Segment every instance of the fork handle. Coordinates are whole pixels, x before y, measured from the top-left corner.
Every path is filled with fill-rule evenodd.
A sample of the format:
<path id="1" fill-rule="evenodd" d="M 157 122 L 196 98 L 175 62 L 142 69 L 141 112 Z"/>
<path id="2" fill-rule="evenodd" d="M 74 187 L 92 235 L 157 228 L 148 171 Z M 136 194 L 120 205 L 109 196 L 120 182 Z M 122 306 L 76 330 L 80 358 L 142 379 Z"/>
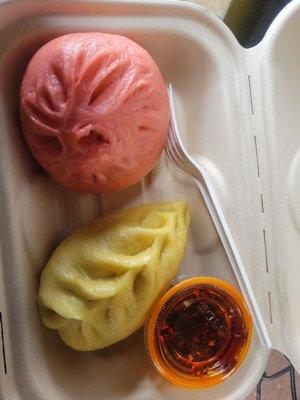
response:
<path id="1" fill-rule="evenodd" d="M 268 332 L 255 296 L 244 266 L 240 256 L 228 225 L 216 195 L 203 168 L 201 168 L 202 177 L 199 173 L 199 179 L 193 178 L 201 193 L 221 240 L 242 292 L 245 298 L 252 315 L 256 329 L 260 338 L 267 348 L 271 350 L 272 344 Z"/>

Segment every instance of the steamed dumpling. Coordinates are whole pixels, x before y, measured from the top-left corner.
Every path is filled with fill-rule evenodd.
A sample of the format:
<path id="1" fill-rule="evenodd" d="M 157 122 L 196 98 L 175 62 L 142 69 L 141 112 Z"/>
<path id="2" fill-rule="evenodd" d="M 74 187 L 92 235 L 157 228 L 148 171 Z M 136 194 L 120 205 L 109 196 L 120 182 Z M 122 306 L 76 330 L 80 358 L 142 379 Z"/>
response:
<path id="1" fill-rule="evenodd" d="M 169 128 L 169 108 L 168 97 L 163 78 L 158 67 L 146 50 L 131 40 L 123 36 L 97 32 L 65 34 L 47 43 L 36 52 L 26 70 L 20 90 L 20 116 L 23 133 L 32 154 L 44 169 L 59 183 L 69 189 L 92 193 L 119 191 L 132 185 L 140 180 L 155 166 L 164 147 Z"/>
<path id="2" fill-rule="evenodd" d="M 112 214 L 98 219 L 76 231 L 61 243 L 53 253 L 42 274 L 39 288 L 38 301 L 43 321 L 47 327 L 58 330 L 61 337 L 67 345 L 78 350 L 87 351 L 106 347 L 125 338 L 143 325 L 148 311 L 161 290 L 176 274 L 183 257 L 186 245 L 189 221 L 188 204 L 181 202 L 146 205 Z"/>

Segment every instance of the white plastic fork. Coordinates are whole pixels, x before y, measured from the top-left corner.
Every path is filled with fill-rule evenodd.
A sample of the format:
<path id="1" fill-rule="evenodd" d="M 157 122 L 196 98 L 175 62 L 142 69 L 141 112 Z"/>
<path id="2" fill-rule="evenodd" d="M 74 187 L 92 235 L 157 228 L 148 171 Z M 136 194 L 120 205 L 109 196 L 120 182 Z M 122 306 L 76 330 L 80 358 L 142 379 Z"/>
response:
<path id="1" fill-rule="evenodd" d="M 168 90 L 171 116 L 170 130 L 165 149 L 170 162 L 174 168 L 192 178 L 197 185 L 199 189 L 210 214 L 225 250 L 235 275 L 241 290 L 249 307 L 258 334 L 263 344 L 269 349 L 273 347 L 259 307 L 242 261 L 220 205 L 208 176 L 204 168 L 189 155 L 182 141 L 180 136 L 175 114 L 174 97 L 171 83 Z"/>

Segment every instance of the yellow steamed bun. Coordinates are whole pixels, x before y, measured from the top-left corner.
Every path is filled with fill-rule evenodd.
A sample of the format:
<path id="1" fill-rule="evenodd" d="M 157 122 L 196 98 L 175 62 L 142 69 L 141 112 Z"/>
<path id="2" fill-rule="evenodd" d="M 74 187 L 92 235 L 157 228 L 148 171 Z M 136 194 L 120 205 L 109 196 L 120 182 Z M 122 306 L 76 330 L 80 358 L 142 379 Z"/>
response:
<path id="1" fill-rule="evenodd" d="M 87 351 L 106 347 L 125 338 L 142 326 L 149 310 L 160 291 L 176 274 L 183 257 L 186 245 L 189 221 L 189 213 L 187 204 L 183 202 L 144 205 L 97 219 L 76 231 L 62 242 L 53 253 L 41 276 L 38 298 L 41 315 L 44 323 L 47 327 L 58 330 L 61 337 L 65 343 L 76 350 Z"/>

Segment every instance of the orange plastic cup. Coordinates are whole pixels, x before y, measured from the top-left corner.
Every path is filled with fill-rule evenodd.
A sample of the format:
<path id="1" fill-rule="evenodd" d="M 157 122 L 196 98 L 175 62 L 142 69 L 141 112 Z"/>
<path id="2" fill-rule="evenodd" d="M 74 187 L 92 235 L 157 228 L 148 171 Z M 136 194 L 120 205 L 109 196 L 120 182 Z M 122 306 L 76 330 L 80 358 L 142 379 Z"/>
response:
<path id="1" fill-rule="evenodd" d="M 167 380 L 176 385 L 184 387 L 197 388 L 211 387 L 220 383 L 236 371 L 247 355 L 252 339 L 253 325 L 250 313 L 243 297 L 237 289 L 225 281 L 209 277 L 187 279 L 177 284 L 166 292 L 155 305 L 146 327 L 146 343 L 151 360 L 157 369 Z"/>

